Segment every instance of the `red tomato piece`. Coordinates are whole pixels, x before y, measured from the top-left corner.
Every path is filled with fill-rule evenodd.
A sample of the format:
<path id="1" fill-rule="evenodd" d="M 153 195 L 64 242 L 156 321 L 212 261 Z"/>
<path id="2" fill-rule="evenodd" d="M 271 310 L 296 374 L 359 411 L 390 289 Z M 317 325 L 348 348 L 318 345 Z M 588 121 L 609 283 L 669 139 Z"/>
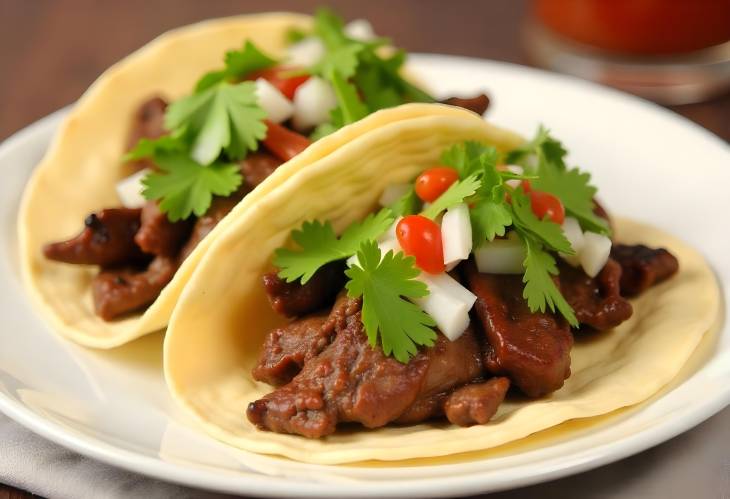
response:
<path id="1" fill-rule="evenodd" d="M 543 219 L 547 217 L 554 222 L 558 224 L 562 224 L 565 218 L 565 211 L 562 202 L 555 196 L 549 193 L 535 190 L 531 190 L 528 194 L 530 196 L 532 211 L 538 218 Z"/>
<path id="2" fill-rule="evenodd" d="M 268 128 L 267 134 L 263 141 L 264 146 L 274 155 L 283 161 L 288 161 L 300 153 L 310 145 L 311 141 L 306 137 L 300 134 L 290 130 L 283 126 L 272 122 L 268 120 L 264 120 Z"/>
<path id="3" fill-rule="evenodd" d="M 441 232 L 441 228 L 433 221 L 420 215 L 410 215 L 403 218 L 396 227 L 396 233 L 399 243 L 405 254 L 414 256 L 418 267 L 428 273 L 437 274 L 445 271 Z"/>
<path id="4" fill-rule="evenodd" d="M 454 168 L 446 167 L 434 167 L 423 172 L 415 181 L 415 191 L 419 198 L 425 202 L 433 202 L 445 192 L 452 184 L 458 180 L 458 173 Z"/>
<path id="5" fill-rule="evenodd" d="M 251 73 L 247 79 L 254 80 L 260 78 L 265 79 L 275 87 L 285 96 L 290 100 L 292 100 L 297 89 L 301 85 L 309 79 L 310 75 L 284 76 L 288 72 L 292 72 L 297 70 L 293 68 L 277 67 L 262 70 Z"/>
<path id="6" fill-rule="evenodd" d="M 520 186 L 525 193 L 529 193 L 531 190 L 532 189 L 529 180 L 523 180 L 520 182 Z"/>

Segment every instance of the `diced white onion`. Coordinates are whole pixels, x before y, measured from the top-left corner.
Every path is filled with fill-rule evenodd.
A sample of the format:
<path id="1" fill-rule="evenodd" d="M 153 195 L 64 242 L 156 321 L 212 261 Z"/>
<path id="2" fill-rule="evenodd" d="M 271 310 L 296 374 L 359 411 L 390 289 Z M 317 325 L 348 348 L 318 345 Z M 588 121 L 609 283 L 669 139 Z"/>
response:
<path id="1" fill-rule="evenodd" d="M 393 251 L 394 254 L 402 251 L 400 245 L 396 239 L 385 239 L 378 243 L 378 246 L 381 252 L 381 260 L 389 251 Z M 355 266 L 359 266 L 359 260 L 356 254 L 349 257 L 346 261 L 346 265 L 349 267 Z"/>
<path id="2" fill-rule="evenodd" d="M 280 123 L 287 120 L 292 116 L 294 109 L 292 102 L 288 99 L 275 87 L 269 82 L 262 78 L 256 79 L 256 91 L 259 104 L 267 114 L 268 119 L 275 123 Z"/>
<path id="3" fill-rule="evenodd" d="M 468 305 L 468 309 L 470 310 L 477 298 L 470 290 L 463 286 L 455 279 L 451 277 L 448 273 L 430 274 L 422 271 L 416 279 L 426 284 L 430 290 L 434 290 L 448 294 Z"/>
<path id="4" fill-rule="evenodd" d="M 523 243 L 512 232 L 507 239 L 496 239 L 490 242 L 488 241 L 474 251 L 475 260 L 478 270 L 483 273 L 504 274 L 521 274 L 524 272 L 523 263 L 526 256 L 526 252 Z"/>
<path id="5" fill-rule="evenodd" d="M 409 189 L 411 184 L 404 183 L 402 184 L 392 184 L 385 188 L 379 199 L 379 204 L 384 207 L 392 205 L 394 203 L 404 196 Z"/>
<path id="6" fill-rule="evenodd" d="M 580 255 L 580 262 L 586 274 L 591 277 L 595 277 L 605 265 L 609 257 L 612 243 L 608 237 L 592 232 L 584 232 L 584 243 Z"/>
<path id="7" fill-rule="evenodd" d="M 441 230 L 444 262 L 447 266 L 451 264 L 468 258 L 472 248 L 472 233 L 468 205 L 461 203 L 448 209 L 444 215 L 441 224 Z"/>
<path id="8" fill-rule="evenodd" d="M 441 332 L 452 341 L 456 340 L 462 335 L 469 325 L 469 313 L 476 300 L 476 296 L 446 273 L 432 274 L 422 272 L 416 279 L 426 284 L 429 290 L 429 295 L 412 301 L 433 318 Z"/>
<path id="9" fill-rule="evenodd" d="M 288 47 L 287 52 L 287 62 L 293 66 L 306 67 L 314 65 L 321 60 L 325 53 L 325 48 L 323 43 L 319 38 L 313 37 L 308 37 Z"/>
<path id="10" fill-rule="evenodd" d="M 297 88 L 294 97 L 294 102 L 293 125 L 300 131 L 306 131 L 316 126 L 329 120 L 330 116 L 330 111 L 337 106 L 337 100 L 334 91 L 329 83 L 322 79 L 317 77 L 311 77 L 304 83 Z"/>
<path id="11" fill-rule="evenodd" d="M 524 175 L 524 170 L 521 166 L 517 165 L 506 165 L 506 170 L 517 175 Z M 515 189 L 520 186 L 521 180 L 515 179 L 511 179 L 504 182 L 508 185 Z"/>
<path id="12" fill-rule="evenodd" d="M 146 199 L 143 197 L 142 192 L 144 188 L 142 182 L 143 178 L 151 171 L 148 169 L 143 169 L 123 179 L 116 184 L 116 189 L 118 197 L 122 205 L 127 208 L 141 208 L 146 203 Z"/>
<path id="13" fill-rule="evenodd" d="M 391 239 L 397 241 L 397 236 L 396 232 L 397 226 L 400 221 L 404 217 L 397 217 L 387 231 L 378 238 L 378 242 L 383 242 Z"/>
<path id="14" fill-rule="evenodd" d="M 370 41 L 376 38 L 376 35 L 370 22 L 364 19 L 356 19 L 347 24 L 344 28 L 345 34 L 352 39 L 364 42 Z"/>
<path id="15" fill-rule="evenodd" d="M 562 225 L 563 232 L 566 238 L 575 252 L 575 255 L 568 255 L 564 253 L 560 253 L 560 255 L 566 262 L 575 267 L 580 266 L 580 254 L 584 245 L 584 235 L 579 223 L 578 220 L 572 217 L 566 217 Z"/>

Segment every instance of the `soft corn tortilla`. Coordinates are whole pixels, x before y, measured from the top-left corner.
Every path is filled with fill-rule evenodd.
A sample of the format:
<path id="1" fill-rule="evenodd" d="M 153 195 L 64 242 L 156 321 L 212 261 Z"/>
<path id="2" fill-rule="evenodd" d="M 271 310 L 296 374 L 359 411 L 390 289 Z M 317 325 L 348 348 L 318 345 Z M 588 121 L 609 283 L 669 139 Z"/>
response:
<path id="1" fill-rule="evenodd" d="M 229 444 L 257 453 L 274 454 L 309 463 L 336 464 L 368 460 L 398 460 L 455 454 L 498 446 L 572 419 L 599 415 L 648 399 L 675 376 L 719 314 L 719 291 L 712 273 L 698 253 L 680 241 L 653 228 L 625 220 L 616 220 L 618 240 L 666 247 L 680 259 L 680 273 L 634 301 L 634 316 L 615 330 L 578 337 L 572 355 L 572 375 L 561 390 L 542 400 L 506 401 L 490 424 L 461 428 L 442 423 L 375 429 L 352 429 L 318 440 L 257 430 L 245 417 L 246 405 L 272 391 L 272 386 L 254 381 L 250 375 L 268 330 L 285 322 L 271 310 L 261 283 L 261 275 L 270 268 L 273 251 L 287 242 L 291 231 L 310 219 L 329 219 L 339 231 L 373 210 L 380 194 L 387 185 L 411 180 L 419 172 L 436 163 L 443 148 L 470 138 L 508 149 L 517 145 L 514 136 L 471 115 L 418 117 L 382 127 L 350 143 L 317 164 L 289 178 L 260 203 L 235 219 L 209 248 L 175 309 L 165 338 L 164 359 L 166 380 L 176 400 L 193 414 L 211 435 Z"/>
<path id="2" fill-rule="evenodd" d="M 111 348 L 165 327 L 181 291 L 213 239 L 248 206 L 257 204 L 264 195 L 275 188 L 292 173 L 316 162 L 344 144 L 384 124 L 425 114 L 452 113 L 450 108 L 407 107 L 375 114 L 318 142 L 295 159 L 280 167 L 274 174 L 247 196 L 245 205 L 239 205 L 199 245 L 183 264 L 155 302 L 142 313 L 110 322 L 101 320 L 94 312 L 91 294 L 91 281 L 98 271 L 96 267 L 65 264 L 45 259 L 41 251 L 43 244 L 72 237 L 80 231 L 84 217 L 103 208 L 119 205 L 115 189 L 116 182 L 130 173 L 121 163 L 132 115 L 144 100 L 156 94 L 173 100 L 189 92 L 200 74 L 220 66 L 225 50 L 242 47 L 244 40 L 251 40 L 265 52 L 280 57 L 285 50 L 285 34 L 289 28 L 305 28 L 311 25 L 311 18 L 303 15 L 275 13 L 236 17 L 205 22 L 175 30 L 163 35 L 105 72 L 87 91 L 64 122 L 45 157 L 36 169 L 24 193 L 18 222 L 24 280 L 40 310 L 50 321 L 54 330 L 83 345 L 99 348 Z"/>

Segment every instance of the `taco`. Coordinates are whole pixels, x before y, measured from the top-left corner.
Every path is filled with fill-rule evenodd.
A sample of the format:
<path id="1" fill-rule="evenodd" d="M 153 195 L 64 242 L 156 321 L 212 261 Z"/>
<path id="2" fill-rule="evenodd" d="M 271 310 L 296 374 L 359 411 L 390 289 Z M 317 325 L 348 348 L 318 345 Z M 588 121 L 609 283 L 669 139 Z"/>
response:
<path id="1" fill-rule="evenodd" d="M 96 81 L 70 113 L 26 188 L 18 221 L 25 282 L 56 330 L 87 347 L 110 348 L 164 327 L 182 289 L 215 235 L 244 208 L 238 204 L 245 197 L 254 205 L 293 172 L 317 163 L 342 145 L 390 121 L 409 117 L 407 112 L 381 115 L 356 123 L 377 110 L 412 101 L 433 101 L 432 97 L 400 75 L 405 56 L 374 36 L 366 20 L 345 24 L 330 11 L 322 10 L 314 18 L 292 14 L 264 14 L 209 21 L 168 32 L 111 68 Z M 452 98 L 447 101 L 483 113 L 489 100 L 481 94 L 471 99 Z"/>
<path id="2" fill-rule="evenodd" d="M 572 419 L 595 416 L 647 400 L 674 377 L 719 315 L 719 290 L 711 271 L 698 253 L 679 240 L 652 227 L 624 219 L 611 219 L 597 203 L 589 174 L 567 166 L 563 146 L 543 128 L 530 142 L 461 110 L 445 116 L 438 104 L 409 104 L 401 109 L 424 109 L 424 115 L 388 124 L 348 143 L 316 165 L 293 174 L 259 204 L 235 219 L 208 249 L 176 307 L 165 338 L 164 361 L 166 380 L 175 399 L 215 438 L 242 449 L 314 463 L 335 464 L 367 460 L 397 460 L 454 454 L 499 446 Z"/>

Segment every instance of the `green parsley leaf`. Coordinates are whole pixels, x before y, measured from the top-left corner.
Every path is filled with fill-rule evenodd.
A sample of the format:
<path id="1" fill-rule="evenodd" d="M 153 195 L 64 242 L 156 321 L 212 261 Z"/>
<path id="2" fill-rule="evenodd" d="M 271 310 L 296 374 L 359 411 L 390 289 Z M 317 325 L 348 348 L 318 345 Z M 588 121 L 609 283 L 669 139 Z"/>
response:
<path id="1" fill-rule="evenodd" d="M 363 241 L 358 252 L 359 266 L 356 265 L 345 271 L 350 280 L 346 285 L 348 296 L 355 298 L 363 296 L 362 320 L 370 345 L 376 347 L 379 335 L 383 351 L 386 356 L 392 356 L 402 363 L 407 363 L 411 357 L 417 354 L 419 345 L 432 346 L 436 338 L 436 333 L 432 328 L 436 325 L 434 320 L 417 306 L 406 299 L 428 296 L 428 290 L 425 284 L 414 279 L 420 274 L 415 267 L 415 258 L 401 253 L 395 254 L 391 250 L 381 258 L 381 252 L 374 240 Z"/>
<path id="2" fill-rule="evenodd" d="M 476 175 L 472 175 L 467 178 L 454 183 L 438 198 L 427 208 L 421 214 L 421 215 L 433 220 L 443 211 L 460 203 L 464 202 L 465 199 L 475 194 L 482 184 Z"/>
<path id="3" fill-rule="evenodd" d="M 257 150 L 258 141 L 266 137 L 266 125 L 262 122 L 267 113 L 259 106 L 253 82 L 244 82 L 238 84 L 220 83 L 201 92 L 176 101 L 169 106 L 165 116 L 165 128 L 172 130 L 184 128 L 188 134 L 194 137 L 191 156 L 202 165 L 213 163 L 224 149 L 230 159 L 242 159 L 249 150 Z"/>
<path id="4" fill-rule="evenodd" d="M 565 236 L 561 226 L 547 218 L 541 220 L 533 213 L 529 197 L 521 189 L 517 189 L 511 192 L 513 220 L 515 226 L 519 229 L 518 232 L 530 234 L 538 242 L 545 245 L 553 250 L 571 255 L 576 254 L 570 243 Z"/>
<path id="5" fill-rule="evenodd" d="M 306 31 L 295 28 L 291 28 L 285 33 L 286 42 L 289 44 L 294 44 L 301 41 L 309 36 L 310 36 Z"/>
<path id="6" fill-rule="evenodd" d="M 320 76 L 326 78 L 331 78 L 333 74 L 337 74 L 342 78 L 346 80 L 352 77 L 355 73 L 358 63 L 358 53 L 363 49 L 363 45 L 354 43 L 335 48 L 329 52 L 316 64 L 308 69 L 311 74 Z"/>
<path id="7" fill-rule="evenodd" d="M 344 33 L 344 21 L 331 10 L 325 7 L 321 7 L 315 12 L 314 23 L 314 31 L 315 35 L 322 39 L 323 42 L 328 49 L 333 49 L 347 42 L 348 39 Z"/>
<path id="8" fill-rule="evenodd" d="M 395 217 L 411 215 L 417 213 L 421 206 L 421 202 L 415 191 L 415 187 L 413 184 L 409 184 L 409 190 L 394 203 L 387 207 L 391 210 Z"/>
<path id="9" fill-rule="evenodd" d="M 470 216 L 472 231 L 473 246 L 476 248 L 480 246 L 487 240 L 491 241 L 497 236 L 504 236 L 506 232 L 506 228 L 512 225 L 513 221 L 511 211 L 505 202 L 498 202 L 487 199 L 482 199 L 476 203 L 470 212 Z"/>
<path id="10" fill-rule="evenodd" d="M 441 158 L 441 164 L 455 168 L 459 173 L 460 178 L 465 178 L 474 174 L 482 174 L 486 168 L 496 169 L 499 154 L 493 146 L 486 145 L 475 141 L 467 141 L 453 145 L 442 153 Z"/>
<path id="11" fill-rule="evenodd" d="M 368 215 L 364 220 L 352 224 L 343 233 L 338 240 L 330 222 L 322 223 L 316 220 L 304 223 L 301 229 L 292 231 L 292 239 L 301 247 L 297 252 L 283 247 L 275 251 L 274 264 L 280 269 L 278 276 L 290 283 L 300 278 L 302 285 L 306 283 L 319 268 L 330 262 L 350 257 L 355 254 L 363 241 L 374 240 L 382 234 L 392 225 L 394 218 L 389 209 L 383 209 L 377 213 Z"/>
<path id="12" fill-rule="evenodd" d="M 179 137 L 171 135 L 166 135 L 155 139 L 141 138 L 133 148 L 124 155 L 122 159 L 124 162 L 137 160 L 150 157 L 151 158 L 163 153 L 182 152 L 186 150 L 187 146 Z"/>
<path id="13" fill-rule="evenodd" d="M 337 71 L 331 73 L 330 78 L 338 103 L 338 107 L 332 113 L 340 113 L 341 120 L 335 120 L 334 118 L 332 122 L 341 121 L 341 126 L 353 123 L 363 118 L 369 114 L 369 110 L 362 101 L 359 96 L 356 87 L 351 83 L 345 80 Z"/>
<path id="14" fill-rule="evenodd" d="M 143 195 L 147 200 L 160 200 L 159 207 L 162 212 L 166 213 L 172 222 L 188 218 L 193 213 L 197 216 L 202 216 L 209 208 L 213 195 L 227 196 L 233 193 L 242 183 L 242 177 L 238 165 L 215 162 L 207 166 L 202 166 L 191 159 L 187 152 L 157 152 L 153 157 L 156 164 L 164 173 L 152 172 L 145 177 L 142 182 L 144 186 Z"/>
<path id="15" fill-rule="evenodd" d="M 579 323 L 572 308 L 565 299 L 551 277 L 557 275 L 558 271 L 554 257 L 543 249 L 541 244 L 529 236 L 520 235 L 526 249 L 526 258 L 523 264 L 525 271 L 523 278 L 525 285 L 522 296 L 527 300 L 528 306 L 532 312 L 545 312 L 548 307 L 553 312 L 559 311 L 572 327 L 578 327 Z"/>
<path id="16" fill-rule="evenodd" d="M 276 60 L 266 55 L 257 48 L 252 42 L 247 40 L 241 50 L 233 50 L 226 52 L 224 60 L 225 62 L 225 68 L 221 70 L 212 71 L 205 74 L 197 83 L 195 87 L 195 93 L 200 93 L 217 84 L 223 81 L 229 81 L 243 78 L 252 72 L 268 68 L 277 64 Z"/>

